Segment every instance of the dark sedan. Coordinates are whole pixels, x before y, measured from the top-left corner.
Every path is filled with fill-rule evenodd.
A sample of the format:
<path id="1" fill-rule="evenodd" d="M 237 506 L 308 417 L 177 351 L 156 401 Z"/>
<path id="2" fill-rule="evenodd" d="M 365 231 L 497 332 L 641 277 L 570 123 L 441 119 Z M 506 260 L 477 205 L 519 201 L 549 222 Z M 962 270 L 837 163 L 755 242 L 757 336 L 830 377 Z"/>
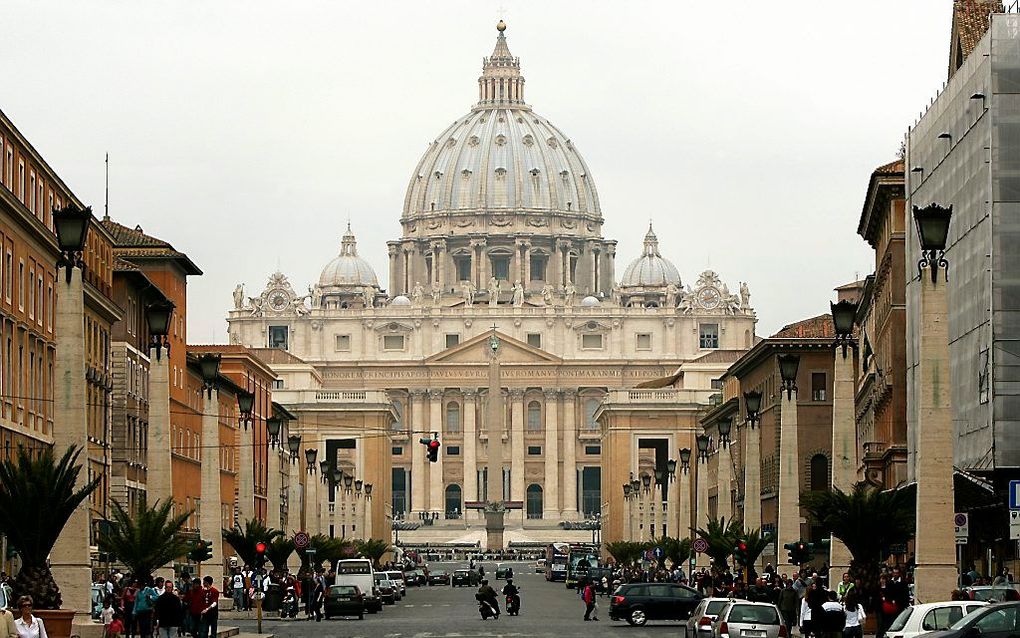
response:
<path id="1" fill-rule="evenodd" d="M 463 586 L 473 587 L 477 585 L 480 580 L 476 571 L 468 569 L 459 569 L 454 571 L 452 578 L 452 586 L 456 587 Z"/>
<path id="2" fill-rule="evenodd" d="M 611 599 L 609 615 L 612 620 L 624 620 L 633 625 L 643 626 L 648 620 L 687 620 L 702 598 L 694 589 L 674 583 L 633 583 L 621 585 L 614 593 Z"/>
<path id="3" fill-rule="evenodd" d="M 451 578 L 449 573 L 443 570 L 436 570 L 430 572 L 428 576 L 428 586 L 437 585 L 451 585 Z"/>
<path id="4" fill-rule="evenodd" d="M 357 586 L 349 585 L 334 585 L 327 590 L 323 607 L 323 614 L 326 619 L 336 616 L 356 616 L 360 619 L 364 619 L 365 603 L 363 594 Z"/>
<path id="5" fill-rule="evenodd" d="M 421 586 L 426 584 L 424 572 L 421 570 L 416 569 L 414 570 L 408 570 L 404 572 L 404 579 L 407 586 Z"/>
<path id="6" fill-rule="evenodd" d="M 921 634 L 924 638 L 1013 638 L 1020 633 L 1020 602 L 1003 602 L 982 607 L 968 614 L 952 625 L 949 629 Z"/>

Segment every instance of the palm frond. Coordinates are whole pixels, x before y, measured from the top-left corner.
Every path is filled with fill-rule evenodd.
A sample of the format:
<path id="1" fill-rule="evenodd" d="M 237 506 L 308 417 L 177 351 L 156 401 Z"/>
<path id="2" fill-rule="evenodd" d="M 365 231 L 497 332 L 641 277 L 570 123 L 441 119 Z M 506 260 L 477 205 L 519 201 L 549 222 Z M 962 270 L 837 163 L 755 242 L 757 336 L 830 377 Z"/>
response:
<path id="1" fill-rule="evenodd" d="M 275 539 L 284 535 L 283 531 L 268 527 L 261 521 L 255 518 L 246 520 L 243 529 L 239 524 L 235 524 L 234 528 L 229 530 L 223 528 L 222 533 L 223 540 L 230 545 L 245 564 L 254 565 L 257 559 L 256 546 L 257 542 L 263 542 L 268 545 Z"/>
<path id="2" fill-rule="evenodd" d="M 185 555 L 192 548 L 192 542 L 180 533 L 192 512 L 173 515 L 173 501 L 169 500 L 162 503 L 158 501 L 151 507 L 144 503 L 136 513 L 129 512 L 118 502 L 114 502 L 111 525 L 100 534 L 98 541 L 99 550 L 110 555 L 128 567 L 133 575 L 143 581 L 152 575 L 155 570 Z"/>

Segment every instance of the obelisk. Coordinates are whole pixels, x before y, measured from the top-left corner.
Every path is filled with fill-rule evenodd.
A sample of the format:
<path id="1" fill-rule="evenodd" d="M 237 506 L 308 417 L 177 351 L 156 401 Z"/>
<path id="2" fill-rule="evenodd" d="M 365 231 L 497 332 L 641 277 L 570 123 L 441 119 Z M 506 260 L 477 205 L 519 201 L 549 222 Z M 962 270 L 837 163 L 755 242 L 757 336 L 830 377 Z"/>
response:
<path id="1" fill-rule="evenodd" d="M 489 340 L 488 396 L 486 414 L 486 429 L 488 434 L 486 506 L 484 510 L 486 526 L 486 548 L 491 551 L 503 550 L 503 539 L 505 506 L 503 496 L 503 447 L 502 443 L 504 412 L 499 370 L 498 354 L 500 342 L 494 328 Z"/>

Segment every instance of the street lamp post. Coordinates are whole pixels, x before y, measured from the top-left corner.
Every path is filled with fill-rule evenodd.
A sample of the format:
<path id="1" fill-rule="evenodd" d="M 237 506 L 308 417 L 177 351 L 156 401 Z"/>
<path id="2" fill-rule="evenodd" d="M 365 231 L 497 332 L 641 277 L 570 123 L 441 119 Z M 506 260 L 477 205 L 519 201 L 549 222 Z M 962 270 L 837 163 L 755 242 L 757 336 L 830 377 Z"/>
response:
<path id="1" fill-rule="evenodd" d="M 800 540 L 800 490 L 798 466 L 800 457 L 798 440 L 797 389 L 796 381 L 799 368 L 800 356 L 795 354 L 779 354 L 777 360 L 781 381 L 780 425 L 779 491 L 778 538 L 777 547 Z"/>
<path id="2" fill-rule="evenodd" d="M 694 487 L 696 495 L 695 527 L 706 528 L 709 519 L 707 462 L 710 454 L 711 440 L 707 434 L 702 433 L 696 436 L 697 462 Z M 696 557 L 696 567 L 708 567 L 708 554 L 698 553 Z"/>
<path id="3" fill-rule="evenodd" d="M 691 486 L 690 463 L 692 450 L 689 448 L 683 448 L 679 450 L 680 475 L 679 484 L 679 517 L 678 515 L 679 524 L 678 528 L 679 538 L 691 538 L 691 532 L 692 523 L 691 512 Z"/>
<path id="4" fill-rule="evenodd" d="M 169 399 L 170 394 L 169 357 L 163 357 L 164 353 L 169 354 L 170 344 L 168 337 L 174 304 L 167 300 L 152 302 L 146 306 L 146 322 L 150 336 L 149 357 L 150 361 L 149 382 L 148 444 L 146 458 L 146 497 L 152 502 L 166 502 L 172 498 L 172 441 Z"/>
<path id="5" fill-rule="evenodd" d="M 202 441 L 208 448 L 201 454 L 201 486 L 200 490 L 202 502 L 210 505 L 200 509 L 199 522 L 201 537 L 208 539 L 219 539 L 221 535 L 221 512 L 218 504 L 221 503 L 220 456 L 217 445 L 220 440 L 219 407 L 218 387 L 219 383 L 221 356 L 213 353 L 205 353 L 199 357 L 199 366 L 205 391 L 205 396 L 202 411 Z M 221 575 L 223 571 L 222 542 L 212 542 L 212 558 L 204 564 L 212 574 Z"/>
<path id="6" fill-rule="evenodd" d="M 728 520 L 732 519 L 732 499 L 731 494 L 732 472 L 733 472 L 731 454 L 729 447 L 732 427 L 732 418 L 726 417 L 718 420 L 716 424 L 719 437 L 717 479 L 717 516 Z"/>
<path id="7" fill-rule="evenodd" d="M 246 390 L 239 390 L 236 397 L 238 406 L 240 426 L 237 433 L 237 439 L 239 443 L 239 467 L 237 475 L 238 484 L 237 488 L 238 512 L 242 522 L 255 518 L 255 457 L 256 451 L 254 431 L 249 431 L 249 425 L 253 424 L 253 415 L 255 400 L 255 394 Z M 277 527 L 270 521 L 270 526 Z"/>
<path id="8" fill-rule="evenodd" d="M 746 428 L 745 435 L 746 440 L 744 465 L 745 463 L 743 509 L 743 518 L 745 529 L 761 529 L 761 498 L 760 449 L 760 435 L 756 427 L 760 421 L 760 416 L 762 393 L 756 390 L 743 392 Z"/>
<path id="9" fill-rule="evenodd" d="M 858 306 L 856 302 L 845 299 L 830 305 L 835 337 L 833 342 L 834 360 L 832 403 L 832 461 L 831 482 L 832 488 L 847 492 L 851 490 L 856 479 L 857 463 L 857 445 L 855 407 L 854 356 L 857 344 L 854 339 L 854 328 Z M 840 540 L 830 534 L 829 583 L 838 583 L 849 568 L 851 557 L 849 550 Z"/>

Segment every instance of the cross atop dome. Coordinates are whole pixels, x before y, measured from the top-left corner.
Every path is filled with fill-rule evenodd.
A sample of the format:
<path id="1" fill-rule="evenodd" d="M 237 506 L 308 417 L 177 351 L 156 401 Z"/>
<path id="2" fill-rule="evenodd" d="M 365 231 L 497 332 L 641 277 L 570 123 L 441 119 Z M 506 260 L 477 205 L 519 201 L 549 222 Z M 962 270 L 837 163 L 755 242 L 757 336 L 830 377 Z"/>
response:
<path id="1" fill-rule="evenodd" d="M 505 108 L 514 105 L 524 106 L 523 91 L 525 81 L 520 71 L 520 61 L 510 53 L 505 36 L 506 23 L 501 19 L 496 27 L 498 32 L 496 44 L 491 56 L 483 58 L 483 72 L 479 80 L 479 105 Z"/>

